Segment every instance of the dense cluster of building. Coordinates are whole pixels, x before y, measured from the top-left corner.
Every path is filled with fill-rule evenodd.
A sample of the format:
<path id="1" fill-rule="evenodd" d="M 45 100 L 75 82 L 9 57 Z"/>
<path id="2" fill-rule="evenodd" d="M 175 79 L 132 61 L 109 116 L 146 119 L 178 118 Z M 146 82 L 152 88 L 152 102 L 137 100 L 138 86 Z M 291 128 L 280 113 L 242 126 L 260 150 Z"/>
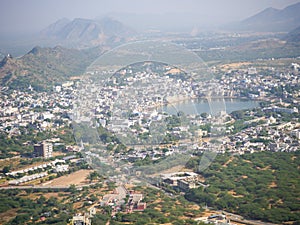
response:
<path id="1" fill-rule="evenodd" d="M 253 99 L 262 100 L 266 101 L 267 100 L 278 100 L 278 94 L 280 93 L 282 98 L 292 98 L 295 103 L 300 101 L 300 92 L 296 89 L 291 92 L 291 87 L 294 87 L 300 83 L 299 72 L 299 67 L 295 67 L 295 65 L 299 65 L 294 63 L 288 68 L 284 68 L 280 71 L 272 67 L 268 67 L 261 71 L 259 71 L 255 68 L 251 67 L 247 69 L 230 70 L 225 73 L 220 80 L 221 88 L 224 92 L 224 97 L 245 97 Z"/>
<path id="2" fill-rule="evenodd" d="M 227 141 L 224 142 L 225 149 L 229 152 L 241 154 L 247 153 L 251 153 L 259 151 L 286 152 L 291 152 L 299 150 L 300 142 L 300 123 L 294 122 L 276 123 L 276 121 L 273 117 L 269 118 L 264 118 L 258 118 L 261 122 L 260 126 L 256 126 L 250 127 L 241 131 L 234 135 L 228 137 Z M 250 125 L 252 123 L 249 121 Z"/>
<path id="3" fill-rule="evenodd" d="M 216 126 L 214 132 L 201 128 L 207 124 L 214 124 L 216 118 L 228 121 L 223 126 L 226 131 L 220 130 L 221 149 L 216 149 L 220 152 L 226 151 L 241 154 L 258 151 L 298 151 L 300 133 L 298 121 L 283 122 L 280 118 L 257 116 L 250 110 L 248 112 L 251 119 L 244 122 L 247 128 L 233 134 L 232 117 L 224 112 L 214 116 L 210 115 L 203 117 L 196 115 L 186 115 L 188 122 L 178 124 L 169 128 L 166 119 L 171 116 L 157 108 L 165 104 L 186 99 L 216 97 L 220 96 L 237 98 L 244 97 L 272 102 L 261 111 L 265 113 L 295 115 L 299 113 L 295 105 L 299 100 L 300 93 L 297 88 L 292 88 L 300 83 L 298 72 L 299 68 L 286 68 L 286 71 L 281 73 L 272 68 L 262 72 L 252 67 L 245 70 L 228 71 L 219 80 L 203 81 L 196 81 L 190 77 L 184 78 L 180 75 L 181 71 L 167 66 L 163 66 L 160 73 L 150 70 L 136 72 L 126 69 L 122 70 L 116 75 L 108 79 L 105 84 L 99 84 L 88 81 L 86 87 L 82 81 L 72 82 L 67 82 L 55 87 L 51 93 L 37 92 L 30 87 L 25 91 L 10 90 L 3 88 L 0 97 L 0 131 L 6 133 L 9 137 L 26 132 L 50 130 L 54 131 L 71 123 L 72 119 L 76 122 L 90 122 L 91 128 L 102 126 L 117 136 L 131 150 L 126 152 L 118 151 L 112 153 L 113 160 L 123 160 L 131 162 L 148 157 L 152 160 L 157 160 L 190 149 L 202 151 L 211 147 L 211 143 L 205 139 L 218 133 Z M 36 157 L 51 158 L 53 149 L 52 144 L 44 142 L 33 146 L 33 152 Z M 177 143 L 169 146 L 159 146 L 168 135 L 176 138 Z M 117 144 L 113 141 L 110 143 L 106 143 L 101 150 L 108 152 L 105 148 L 110 144 Z M 57 171 L 65 169 L 57 167 Z M 153 145 L 149 150 L 147 145 Z M 282 98 L 278 98 L 279 91 Z M 80 150 L 80 147 L 73 147 Z"/>
<path id="4" fill-rule="evenodd" d="M 6 132 L 9 136 L 21 134 L 21 129 L 27 129 L 31 128 L 38 131 L 52 130 L 53 131 L 71 122 L 67 115 L 72 105 L 74 82 L 65 82 L 61 87 L 58 92 L 54 92 L 50 93 L 46 92 L 36 92 L 31 86 L 26 90 L 22 91 L 18 90 L 10 90 L 4 87 L 1 91 L 0 98 L 0 131 Z"/>

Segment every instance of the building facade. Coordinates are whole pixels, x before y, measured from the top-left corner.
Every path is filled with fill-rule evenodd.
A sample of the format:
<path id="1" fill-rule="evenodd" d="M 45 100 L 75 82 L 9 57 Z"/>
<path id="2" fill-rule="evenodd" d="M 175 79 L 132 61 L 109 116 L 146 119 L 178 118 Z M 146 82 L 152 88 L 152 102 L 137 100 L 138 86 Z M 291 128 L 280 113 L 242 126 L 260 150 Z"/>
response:
<path id="1" fill-rule="evenodd" d="M 52 143 L 50 143 L 43 141 L 45 142 L 43 142 L 39 144 L 34 145 L 34 156 L 37 157 L 49 158 L 52 157 L 53 147 Z"/>

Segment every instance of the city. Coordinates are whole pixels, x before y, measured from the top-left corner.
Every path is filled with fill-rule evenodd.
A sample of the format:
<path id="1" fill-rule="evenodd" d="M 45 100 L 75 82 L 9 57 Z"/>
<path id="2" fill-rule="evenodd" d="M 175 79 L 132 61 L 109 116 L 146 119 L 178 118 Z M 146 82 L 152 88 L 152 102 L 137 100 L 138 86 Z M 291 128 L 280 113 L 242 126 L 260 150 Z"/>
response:
<path id="1" fill-rule="evenodd" d="M 297 225 L 300 221 L 299 205 L 300 187 L 299 171 L 300 159 L 300 23 L 299 16 L 300 4 L 299 0 L 275 1 L 227 1 L 196 2 L 189 0 L 184 3 L 168 0 L 164 2 L 150 1 L 126 3 L 116 0 L 108 4 L 101 0 L 52 2 L 46 0 L 40 4 L 29 0 L 26 4 L 21 2 L 17 5 L 9 2 L 0 3 L 0 103 L 0 225 L 37 224 L 73 225 L 170 224 L 263 225 Z"/>
<path id="2" fill-rule="evenodd" d="M 1 130 L 12 139 L 33 132 L 37 135 L 44 132 L 49 133 L 45 139 L 41 139 L 41 145 L 27 141 L 22 144 L 24 148 L 0 156 L 6 161 L 8 157 L 18 158 L 22 160 L 43 158 L 53 160 L 46 163 L 18 170 L 15 166 L 6 166 L 2 183 L 2 187 L 20 185 L 35 187 L 70 189 L 69 184 L 56 186 L 55 178 L 87 168 L 84 162 L 93 159 L 90 165 L 97 172 L 97 160 L 111 165 L 113 170 L 117 169 L 116 165 L 121 162 L 122 167 L 139 169 L 148 164 L 159 167 L 159 161 L 168 162 L 168 157 L 178 154 L 190 154 L 196 156 L 211 148 L 212 144 L 209 140 L 212 130 L 208 125 L 212 124 L 215 116 L 200 112 L 196 115 L 171 115 L 158 109 L 169 103 L 168 96 L 181 96 L 176 98 L 184 102 L 190 99 L 203 98 L 208 91 L 201 83 L 194 84 L 192 80 L 176 80 L 172 78 L 173 74 L 167 71 L 174 71 L 170 66 L 146 62 L 143 66 L 147 67 L 146 72 L 137 72 L 135 76 L 131 70 L 124 69 L 119 72 L 125 79 L 117 80 L 113 77 L 106 82 L 113 85 L 95 89 L 101 91 L 98 96 L 99 101 L 95 101 L 92 109 L 95 113 L 93 118 L 103 130 L 105 128 L 117 137 L 104 135 L 103 131 L 99 131 L 101 149 L 92 146 L 96 143 L 88 139 L 83 141 L 82 137 L 78 143 L 63 136 L 64 129 L 69 129 L 74 122 L 85 122 L 85 118 L 75 117 L 73 105 L 82 80 L 68 81 L 54 87 L 50 93 L 44 92 L 36 92 L 30 85 L 27 91 L 10 90 L 4 86 L 2 93 L 1 106 Z M 255 100 L 261 103 L 259 107 L 222 114 L 224 130 L 223 135 L 218 137 L 222 144 L 217 153 L 222 154 L 236 154 L 240 155 L 264 151 L 277 152 L 295 152 L 299 150 L 300 128 L 298 118 L 297 100 L 299 96 L 298 81 L 299 68 L 297 63 L 292 63 L 279 70 L 272 69 L 275 76 L 264 75 L 264 69 L 251 67 L 247 69 L 228 71 L 217 81 L 220 90 L 224 90 L 223 94 L 225 98 Z M 179 183 L 179 191 L 186 191 L 198 187 L 193 179 L 187 179 Z M 150 124 L 156 121 L 165 121 L 165 129 L 156 131 L 150 130 Z M 109 176 L 113 180 L 119 180 L 121 176 L 110 170 L 114 175 L 102 172 L 102 176 Z M 144 82 L 142 86 L 133 85 L 146 77 L 148 82 Z M 112 113 L 116 101 L 120 110 Z M 170 191 L 167 181 L 161 188 Z M 150 135 L 155 137 L 157 131 L 159 139 L 148 139 Z M 83 151 L 85 145 L 92 147 L 90 151 Z M 274 88 L 282 88 L 282 92 L 274 92 Z M 80 188 L 95 184 L 80 184 Z M 131 138 L 127 139 L 123 137 L 130 132 Z M 181 163 L 182 168 L 189 158 L 185 159 Z M 150 180 L 155 186 L 157 181 L 153 181 L 161 177 Z M 154 71 L 148 69 L 151 64 L 157 65 L 152 67 Z M 120 102 L 117 97 L 124 93 Z M 85 94 L 89 96 L 88 90 L 93 90 L 87 88 Z M 172 163 L 164 170 L 172 168 Z M 123 176 L 123 182 L 129 182 Z M 90 106 L 82 109 L 91 110 Z M 39 150 L 38 146 L 46 146 Z M 126 197 L 125 193 L 119 201 Z M 143 94 L 139 94 L 139 87 Z M 81 131 L 74 129 L 74 133 Z M 151 166 L 145 169 L 150 171 Z M 87 99 L 83 104 L 89 103 Z M 205 186 L 209 184 L 198 183 Z M 214 73 L 218 73 L 217 67 Z M 116 208 L 117 212 L 122 208 Z M 172 87 L 179 85 L 176 89 Z"/>

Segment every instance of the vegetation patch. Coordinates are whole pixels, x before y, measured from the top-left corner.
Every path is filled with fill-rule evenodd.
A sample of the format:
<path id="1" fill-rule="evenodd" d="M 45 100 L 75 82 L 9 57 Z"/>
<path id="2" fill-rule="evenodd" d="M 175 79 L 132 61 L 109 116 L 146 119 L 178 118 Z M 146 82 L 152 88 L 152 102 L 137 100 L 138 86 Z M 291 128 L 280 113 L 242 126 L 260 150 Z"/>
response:
<path id="1" fill-rule="evenodd" d="M 256 219 L 276 223 L 281 223 L 289 221 L 300 221 L 300 205 L 299 201 L 300 191 L 299 167 L 300 161 L 300 152 L 287 153 L 283 152 L 271 153 L 273 152 L 258 152 L 258 153 L 236 156 L 230 161 L 230 155 L 219 155 L 207 170 L 202 173 L 209 187 L 190 190 L 185 196 L 188 200 L 193 201 L 201 205 L 206 205 L 245 216 L 247 218 Z M 228 166 L 224 167 L 225 163 Z"/>

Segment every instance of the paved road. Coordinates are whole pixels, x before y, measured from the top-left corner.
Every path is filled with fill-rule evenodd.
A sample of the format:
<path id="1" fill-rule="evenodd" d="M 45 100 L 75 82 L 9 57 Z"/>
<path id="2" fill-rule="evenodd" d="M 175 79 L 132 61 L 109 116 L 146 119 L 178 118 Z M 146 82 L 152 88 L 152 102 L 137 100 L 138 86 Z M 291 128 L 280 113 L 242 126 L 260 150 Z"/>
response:
<path id="1" fill-rule="evenodd" d="M 232 221 L 244 224 L 251 225 L 277 225 L 273 223 L 268 223 L 257 220 L 248 220 L 243 218 L 242 216 L 235 214 L 224 211 L 221 210 L 220 213 L 223 214 L 227 215 L 230 219 Z"/>
<path id="2" fill-rule="evenodd" d="M 240 219 L 233 217 L 229 216 L 231 217 L 229 217 L 231 221 L 240 223 L 250 225 L 279 225 L 277 224 L 269 223 L 258 221 L 252 220 Z"/>
<path id="3" fill-rule="evenodd" d="M 42 185 L 36 186 L 38 185 L 33 186 L 27 185 L 29 186 L 10 186 L 0 187 L 0 190 L 4 190 L 21 189 L 67 189 L 71 186 L 69 185 L 65 186 L 67 185 L 50 186 L 40 186 Z M 96 183 L 90 183 L 92 184 L 81 185 L 77 185 L 74 187 L 79 188 L 92 185 Z"/>

